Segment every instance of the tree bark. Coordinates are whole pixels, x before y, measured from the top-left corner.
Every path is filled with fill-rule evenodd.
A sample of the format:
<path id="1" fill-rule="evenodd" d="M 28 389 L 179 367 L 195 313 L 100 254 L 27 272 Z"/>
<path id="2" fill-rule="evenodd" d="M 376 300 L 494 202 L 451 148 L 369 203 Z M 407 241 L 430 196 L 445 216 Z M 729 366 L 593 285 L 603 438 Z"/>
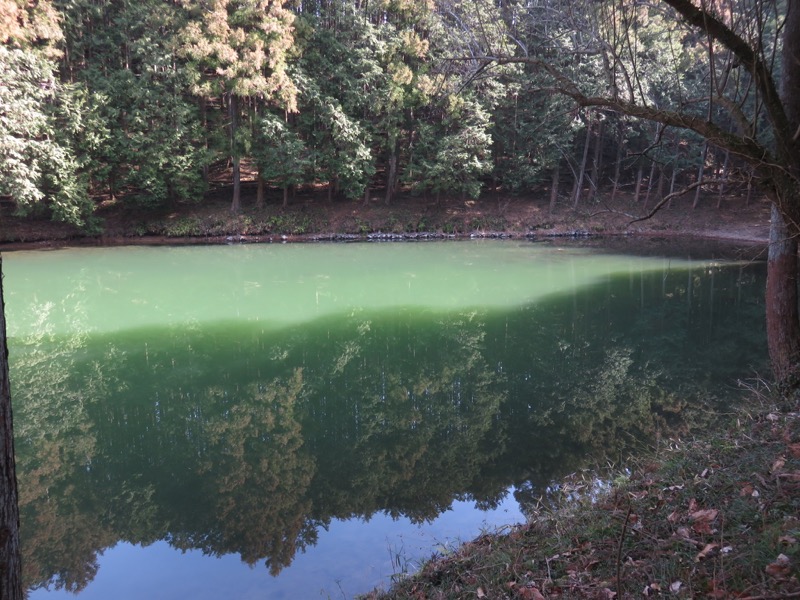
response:
<path id="1" fill-rule="evenodd" d="M 788 0 L 783 35 L 782 77 L 780 94 L 787 126 L 785 131 L 777 131 L 779 153 L 786 158 L 787 185 L 779 187 L 772 206 L 766 302 L 768 344 L 773 373 L 780 392 L 796 403 L 800 382 L 800 316 L 798 306 L 798 222 L 791 218 L 800 203 L 800 5 L 800 0 Z"/>
<path id="2" fill-rule="evenodd" d="M 577 209 L 580 201 L 586 169 L 591 138 L 591 119 L 587 122 L 586 135 L 583 152 L 579 173 L 576 179 L 575 192 L 573 204 L 573 209 Z"/>
<path id="3" fill-rule="evenodd" d="M 258 170 L 257 183 L 257 189 L 256 208 L 259 210 L 263 210 L 265 203 L 265 181 L 263 177 L 261 172 L 261 168 L 259 166 Z"/>
<path id="4" fill-rule="evenodd" d="M 559 189 L 560 177 L 560 163 L 557 162 L 553 170 L 552 177 L 551 193 L 550 197 L 549 210 L 549 214 L 553 215 L 557 202 Z"/>
<path id="5" fill-rule="evenodd" d="M 22 584 L 19 539 L 19 515 L 13 432 L 13 425 L 8 368 L 8 354 L 6 334 L 5 313 L 2 286 L 2 262 L 0 258 L 0 447 L 2 454 L 0 462 L 0 537 L 0 597 L 4 600 L 22 600 L 24 596 Z"/>
<path id="6" fill-rule="evenodd" d="M 700 163 L 698 170 L 697 180 L 699 184 L 696 190 L 695 196 L 692 207 L 693 209 L 697 208 L 700 200 L 700 196 L 702 188 L 702 183 L 704 179 L 704 175 L 705 163 L 707 158 L 708 148 L 708 142 L 706 141 L 703 146 Z"/>
<path id="7" fill-rule="evenodd" d="M 390 136 L 389 145 L 389 155 L 387 169 L 385 205 L 390 205 L 394 194 L 397 176 L 397 162 L 398 140 L 396 135 Z"/>
<path id="8" fill-rule="evenodd" d="M 241 212 L 241 201 L 240 186 L 241 182 L 240 171 L 240 162 L 241 158 L 237 147 L 238 107 L 238 99 L 232 92 L 229 97 L 230 127 L 230 136 L 232 167 L 232 175 L 233 191 L 231 207 L 231 213 L 237 213 Z"/>
<path id="9" fill-rule="evenodd" d="M 766 299 L 767 333 L 769 353 L 773 372 L 780 391 L 785 394 L 798 387 L 800 368 L 800 315 L 798 311 L 798 246 L 797 239 L 789 234 L 788 228 L 777 206 L 772 204 Z"/>
<path id="10" fill-rule="evenodd" d="M 643 166 L 640 164 L 637 171 L 637 175 L 634 196 L 634 203 L 638 204 L 640 197 L 641 191 L 641 187 L 643 175 Z"/>

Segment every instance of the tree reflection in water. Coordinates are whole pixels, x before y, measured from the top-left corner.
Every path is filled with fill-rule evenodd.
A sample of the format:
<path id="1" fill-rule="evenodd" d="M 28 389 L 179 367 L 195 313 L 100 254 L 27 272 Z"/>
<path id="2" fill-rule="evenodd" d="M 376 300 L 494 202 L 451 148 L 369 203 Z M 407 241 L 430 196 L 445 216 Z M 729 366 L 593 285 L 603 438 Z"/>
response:
<path id="1" fill-rule="evenodd" d="M 315 543 L 318 530 L 336 519 L 367 518 L 378 512 L 422 522 L 435 518 L 456 500 L 470 500 L 483 507 L 496 506 L 512 485 L 522 506 L 534 506 L 553 481 L 572 471 L 614 459 L 657 437 L 708 425 L 709 411 L 731 395 L 726 383 L 764 361 L 762 267 L 709 267 L 613 277 L 600 284 L 513 309 L 438 311 L 407 308 L 324 317 L 309 325 L 268 328 L 249 322 L 215 322 L 179 328 L 140 328 L 113 334 L 89 334 L 78 288 L 70 300 L 74 334 L 56 335 L 47 328 L 53 305 L 28 306 L 26 317 L 37 321 L 36 335 L 11 340 L 25 569 L 28 587 L 50 584 L 78 592 L 95 577 L 98 553 L 120 541 L 145 544 L 164 539 L 178 549 L 198 549 L 213 555 L 236 553 L 249 564 L 264 562 L 274 575 L 291 563 L 297 551 Z"/>

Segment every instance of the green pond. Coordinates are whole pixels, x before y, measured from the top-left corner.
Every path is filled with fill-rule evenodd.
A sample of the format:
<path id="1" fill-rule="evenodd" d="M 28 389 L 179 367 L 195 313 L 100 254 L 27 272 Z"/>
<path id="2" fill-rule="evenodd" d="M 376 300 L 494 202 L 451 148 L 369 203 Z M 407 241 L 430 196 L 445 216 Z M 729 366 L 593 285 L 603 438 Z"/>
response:
<path id="1" fill-rule="evenodd" d="M 712 411 L 727 409 L 741 392 L 737 380 L 765 372 L 764 263 L 732 253 L 671 246 L 638 254 L 608 249 L 517 241 L 105 248 L 4 253 L 4 267 L 25 575 L 31 599 L 63 597 L 98 598 L 347 598 L 390 583 L 391 577 L 416 568 L 417 561 L 492 528 L 520 522 L 560 478 L 579 469 L 596 467 L 652 446 L 659 437 L 687 435 L 712 425 Z"/>

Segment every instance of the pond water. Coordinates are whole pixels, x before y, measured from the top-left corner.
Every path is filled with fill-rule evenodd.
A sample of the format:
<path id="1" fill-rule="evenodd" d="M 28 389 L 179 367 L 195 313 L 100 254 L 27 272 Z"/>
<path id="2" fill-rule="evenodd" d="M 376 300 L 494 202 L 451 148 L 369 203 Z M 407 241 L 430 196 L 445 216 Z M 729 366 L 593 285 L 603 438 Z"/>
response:
<path id="1" fill-rule="evenodd" d="M 383 585 L 424 558 L 494 527 L 519 523 L 553 482 L 578 469 L 606 464 L 665 435 L 683 435 L 703 426 L 737 394 L 736 378 L 764 370 L 766 351 L 763 312 L 765 265 L 752 260 L 722 260 L 684 250 L 641 256 L 552 244 L 481 242 L 82 249 L 6 253 L 4 263 L 25 575 L 31 598 L 232 598 L 347 598 Z"/>

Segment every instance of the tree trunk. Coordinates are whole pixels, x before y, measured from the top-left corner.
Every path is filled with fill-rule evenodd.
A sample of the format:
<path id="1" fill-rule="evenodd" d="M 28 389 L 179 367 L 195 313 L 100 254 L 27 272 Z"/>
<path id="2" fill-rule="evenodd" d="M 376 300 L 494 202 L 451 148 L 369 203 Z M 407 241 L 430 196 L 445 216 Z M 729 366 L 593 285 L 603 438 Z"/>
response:
<path id="1" fill-rule="evenodd" d="M 670 183 L 669 194 L 671 196 L 675 189 L 675 185 L 677 174 L 677 169 L 673 166 Z M 667 204 L 667 209 L 672 209 L 672 197 Z"/>
<path id="2" fill-rule="evenodd" d="M 719 178 L 721 179 L 718 190 L 718 194 L 717 209 L 721 208 L 722 203 L 726 190 L 726 183 L 729 173 L 729 168 L 730 152 L 725 149 L 724 156 L 724 160 Z"/>
<path id="3" fill-rule="evenodd" d="M 604 126 L 603 121 L 599 121 L 597 128 L 596 143 L 593 154 L 592 166 L 590 178 L 590 192 L 586 202 L 592 202 L 599 193 L 600 175 L 602 168 L 602 153 Z"/>
<path id="4" fill-rule="evenodd" d="M 614 179 L 610 202 L 613 205 L 619 189 L 619 182 L 621 174 L 621 168 L 623 156 L 623 136 L 622 127 L 620 123 L 617 139 L 617 153 L 615 162 Z"/>
<path id="5" fill-rule="evenodd" d="M 256 208 L 259 210 L 263 210 L 265 203 L 265 182 L 261 172 L 260 166 L 258 170 L 257 183 L 257 189 Z"/>
<path id="6" fill-rule="evenodd" d="M 232 159 L 232 168 L 233 190 L 231 208 L 231 213 L 241 213 L 241 186 L 240 163 L 240 157 L 234 156 Z"/>
<path id="7" fill-rule="evenodd" d="M 283 201 L 282 205 L 284 209 L 285 208 L 288 207 L 289 195 L 289 186 L 284 184 L 283 189 Z"/>
<path id="8" fill-rule="evenodd" d="M 798 223 L 794 221 L 790 232 L 787 219 L 778 207 L 793 209 L 800 201 L 800 131 L 800 39 L 800 1 L 788 0 L 783 35 L 781 98 L 789 126 L 789 137 L 785 142 L 788 146 L 785 151 L 790 189 L 779 190 L 779 197 L 773 201 L 771 220 L 767 289 L 766 295 L 768 344 L 773 373 L 779 390 L 796 406 L 798 389 L 800 389 L 800 316 L 798 312 Z"/>
<path id="9" fill-rule="evenodd" d="M 647 187 L 644 201 L 643 208 L 647 206 L 652 190 L 653 185 L 653 181 L 655 177 L 656 166 L 656 162 L 652 160 L 651 164 L 650 173 L 648 179 Z"/>
<path id="10" fill-rule="evenodd" d="M 4 600 L 22 600 L 24 596 L 22 584 L 19 539 L 19 515 L 13 432 L 13 425 L 8 368 L 8 355 L 4 305 L 2 287 L 2 262 L 0 258 L 0 447 L 2 454 L 0 458 L 0 516 L 0 589 L 0 597 Z"/>
<path id="11" fill-rule="evenodd" d="M 241 212 L 241 201 L 240 186 L 241 182 L 240 171 L 240 158 L 236 138 L 237 134 L 238 118 L 238 99 L 234 94 L 230 94 L 229 99 L 230 127 L 230 137 L 232 168 L 232 175 L 233 191 L 231 207 L 231 213 L 237 213 Z"/>
<path id="12" fill-rule="evenodd" d="M 585 142 L 583 152 L 579 173 L 576 179 L 575 192 L 573 204 L 573 209 L 577 209 L 580 200 L 586 169 L 591 137 L 591 120 L 587 125 Z"/>
<path id="13" fill-rule="evenodd" d="M 388 162 L 386 185 L 385 205 L 390 205 L 394 194 L 397 176 L 397 162 L 398 140 L 396 135 L 390 136 L 389 145 L 389 149 L 390 153 Z"/>
<path id="14" fill-rule="evenodd" d="M 772 205 L 766 298 L 767 333 L 769 353 L 773 372 L 779 389 L 783 393 L 787 393 L 797 388 L 800 382 L 798 378 L 800 363 L 800 315 L 798 311 L 798 289 L 797 285 L 798 263 L 798 243 L 796 238 L 790 236 L 785 221 L 777 207 Z"/>
<path id="15" fill-rule="evenodd" d="M 704 171 L 708 150 L 708 142 L 706 141 L 703 146 L 701 154 L 701 158 L 697 176 L 698 186 L 696 189 L 695 196 L 692 207 L 694 209 L 698 206 L 701 192 L 702 188 L 702 184 L 704 177 Z"/>
<path id="16" fill-rule="evenodd" d="M 558 197 L 559 186 L 560 180 L 560 163 L 556 163 L 556 164 L 553 170 L 550 200 L 549 209 L 549 214 L 552 215 L 555 209 Z"/>
<path id="17" fill-rule="evenodd" d="M 643 176 L 643 167 L 640 163 L 637 174 L 634 197 L 634 203 L 638 204 L 640 197 L 641 191 L 641 187 Z"/>

